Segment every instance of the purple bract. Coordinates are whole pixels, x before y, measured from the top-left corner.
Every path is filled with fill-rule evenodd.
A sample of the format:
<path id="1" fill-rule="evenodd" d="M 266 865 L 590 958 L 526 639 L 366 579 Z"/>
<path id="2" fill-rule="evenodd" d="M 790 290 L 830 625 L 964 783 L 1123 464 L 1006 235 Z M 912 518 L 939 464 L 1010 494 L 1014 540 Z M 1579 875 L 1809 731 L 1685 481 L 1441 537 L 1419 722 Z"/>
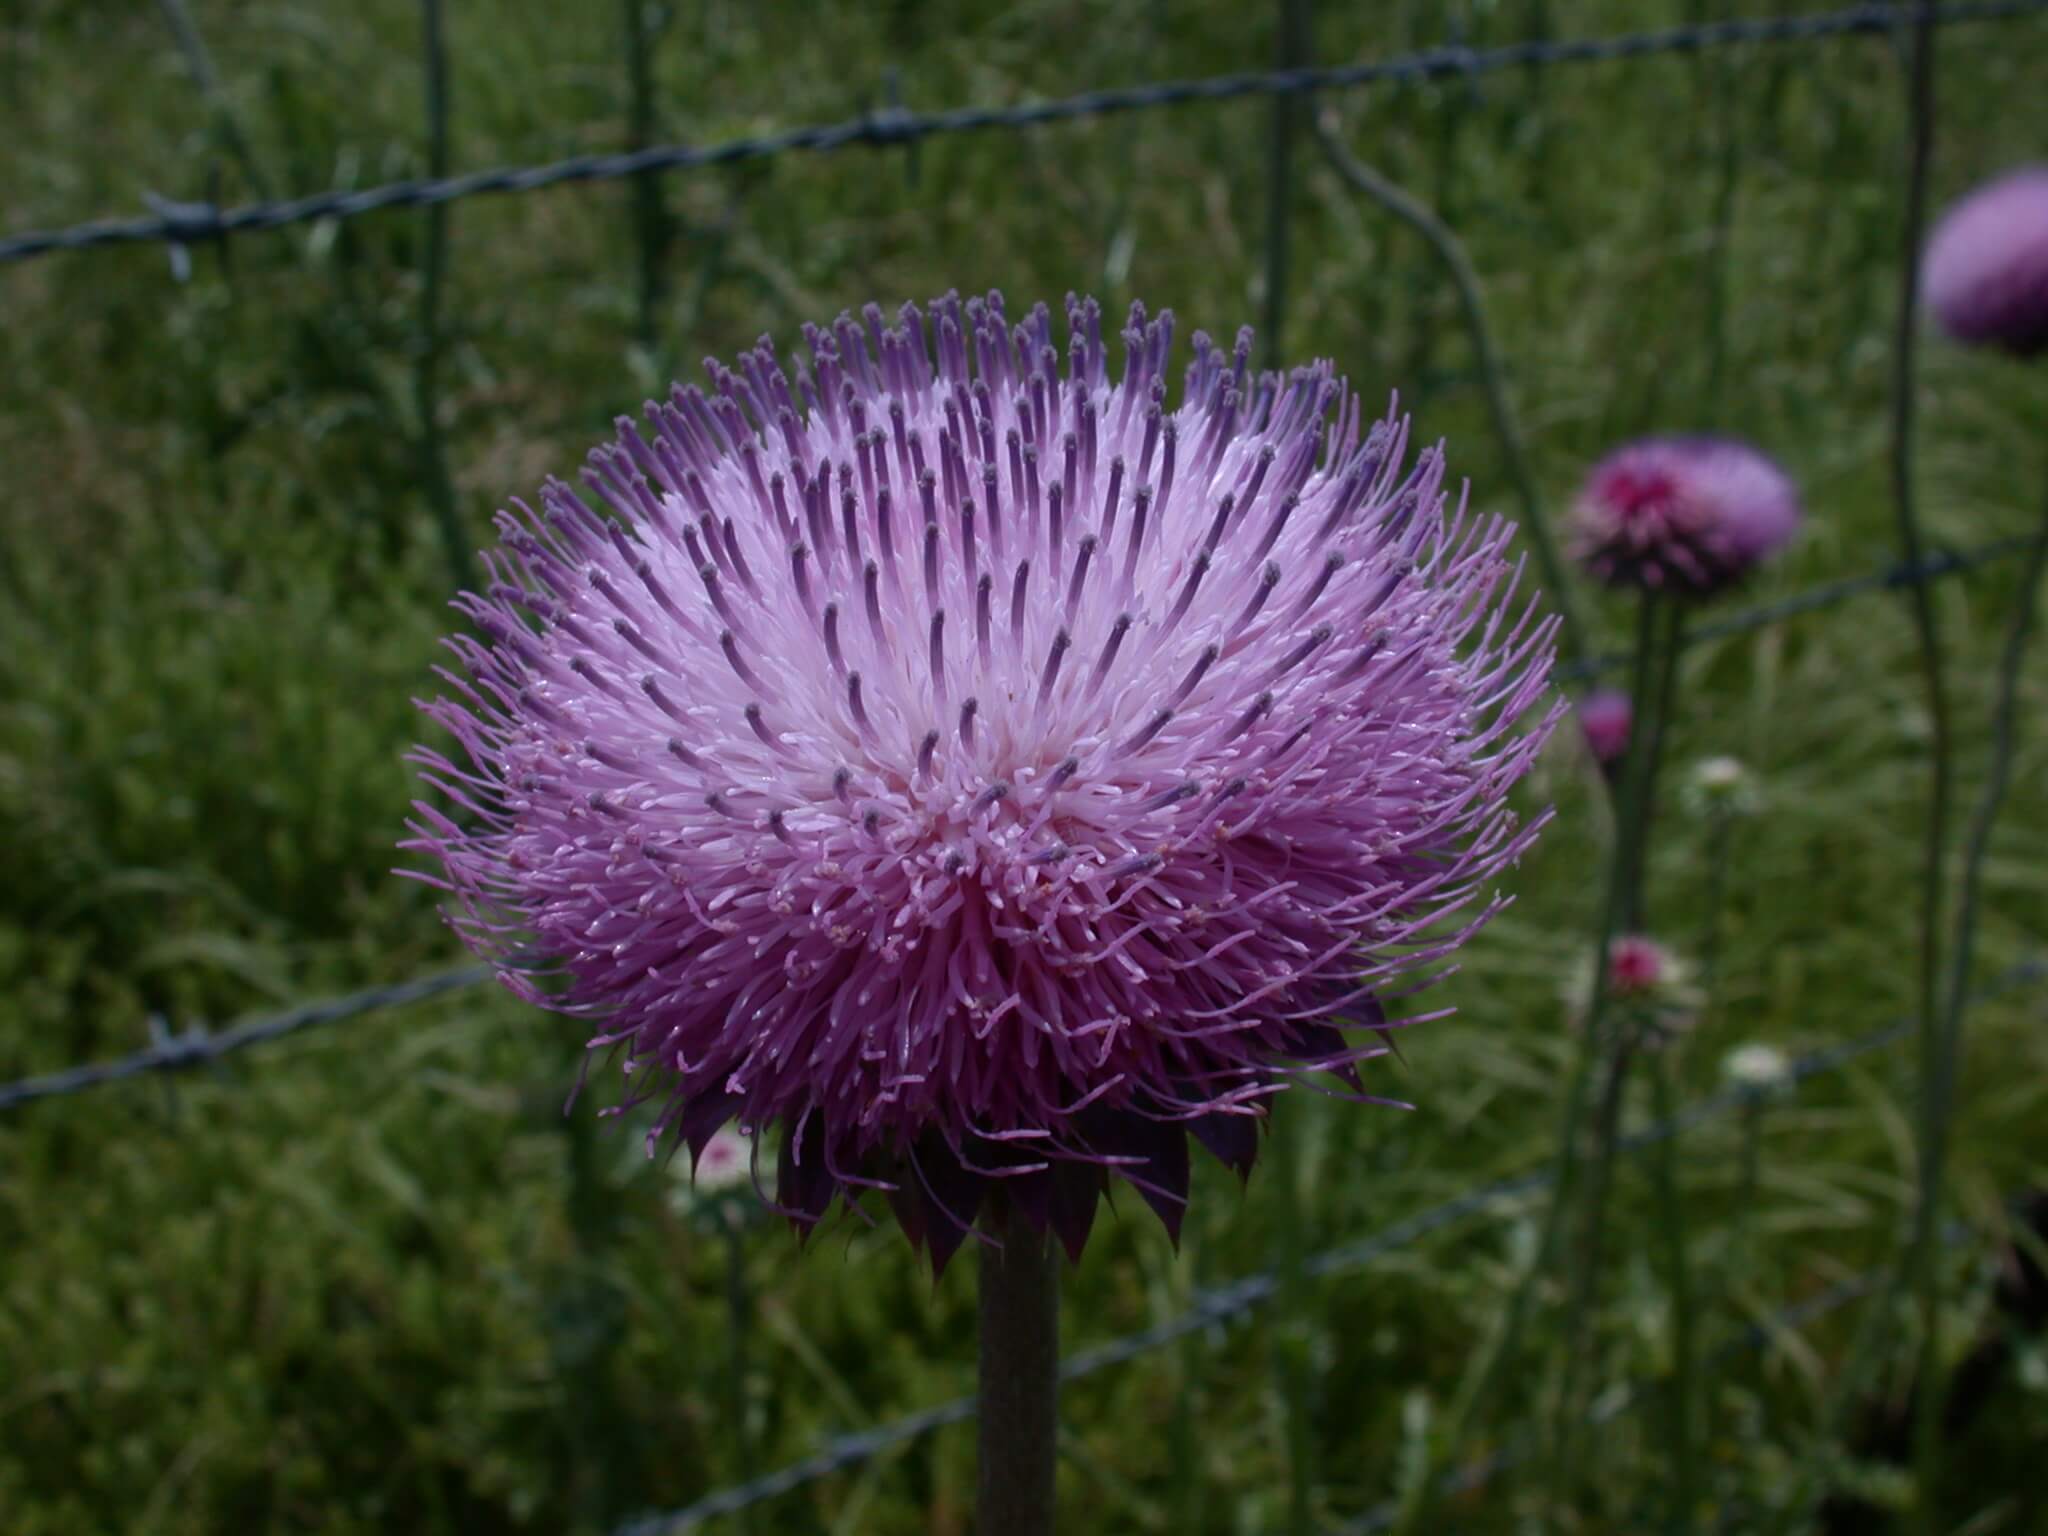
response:
<path id="1" fill-rule="evenodd" d="M 1573 507 L 1575 553 L 1595 576 L 1608 584 L 1706 597 L 1729 587 L 1789 540 L 1801 519 L 1797 491 L 1783 471 L 1760 451 L 1738 440 L 1707 436 L 1667 436 L 1642 439 L 1614 451 L 1594 468 Z"/>
<path id="2" fill-rule="evenodd" d="M 2010 172 L 1969 193 L 1943 216 L 1927 246 L 1922 285 L 1926 301 L 1943 328 L 1961 342 L 1994 345 L 2024 357 L 2048 351 L 2048 166 L 2034 165 Z"/>
<path id="3" fill-rule="evenodd" d="M 501 518 L 488 591 L 457 601 L 483 638 L 454 637 L 453 694 L 423 707 L 460 742 L 467 763 L 416 755 L 448 807 L 420 806 L 409 846 L 437 859 L 451 922 L 523 998 L 591 1020 L 591 1049 L 622 1054 L 632 1101 L 661 1101 L 653 1131 L 700 1151 L 727 1121 L 782 1134 L 776 1202 L 802 1226 L 874 1189 L 941 1267 L 992 1197 L 1080 1250 L 1109 1177 L 1126 1179 L 1175 1231 L 1188 1190 L 1188 1135 L 1240 1172 L 1251 1167 L 1268 1099 L 1291 1081 L 1322 1072 L 1361 1093 L 1354 1065 L 1387 1049 L 1379 999 L 1466 940 L 1504 901 L 1491 884 L 1536 834 L 1505 805 L 1556 717 L 1521 723 L 1546 688 L 1554 623 L 1511 601 L 1510 524 L 1445 507 L 1440 449 L 1404 468 L 1405 422 L 1371 422 L 1329 364 L 1255 376 L 1248 330 L 1227 350 L 1197 334 L 1179 405 L 1165 400 L 1172 319 L 1132 306 L 1122 382 L 1111 382 L 1096 305 L 1069 299 L 1065 365 L 1044 305 L 1013 326 L 994 294 L 806 328 L 812 365 L 788 378 L 768 342 L 648 411 L 650 438 L 625 419 L 583 475 L 609 516 L 560 481 Z"/>

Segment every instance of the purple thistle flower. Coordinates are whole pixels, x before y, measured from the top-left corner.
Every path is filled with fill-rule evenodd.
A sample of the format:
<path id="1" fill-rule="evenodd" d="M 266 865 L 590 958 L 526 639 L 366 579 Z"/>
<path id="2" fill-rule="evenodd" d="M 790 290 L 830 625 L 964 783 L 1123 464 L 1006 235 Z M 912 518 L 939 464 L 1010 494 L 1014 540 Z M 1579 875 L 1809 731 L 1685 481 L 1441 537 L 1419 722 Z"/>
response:
<path id="1" fill-rule="evenodd" d="M 1966 343 L 1994 345 L 2024 357 L 2048 351 L 2048 165 L 2031 165 L 2006 173 L 1965 196 L 1940 219 L 1926 249 L 1921 291 L 1938 321 L 1953 338 Z"/>
<path id="2" fill-rule="evenodd" d="M 1587 745 L 1597 763 L 1604 769 L 1611 769 L 1623 759 L 1630 743 L 1632 724 L 1632 701 L 1626 692 L 1613 689 L 1602 689 L 1591 692 L 1578 702 L 1577 711 Z"/>
<path id="3" fill-rule="evenodd" d="M 1131 309 L 1122 382 L 1112 383 L 1096 304 L 1069 299 L 1065 367 L 1044 305 L 1013 326 L 996 294 L 806 328 L 813 366 L 789 378 L 768 342 L 648 410 L 651 440 L 625 419 L 583 474 L 610 518 L 561 481 L 500 517 L 488 591 L 457 600 L 483 638 L 454 637 L 453 695 L 422 706 L 462 744 L 466 765 L 422 749 L 415 758 L 453 811 L 420 804 L 409 847 L 438 859 L 451 922 L 524 999 L 591 1020 L 591 1050 L 623 1054 L 630 1101 L 662 1101 L 649 1143 L 673 1136 L 698 1156 L 723 1124 L 782 1128 L 776 1201 L 801 1228 L 875 1188 L 941 1268 L 994 1195 L 1079 1254 L 1109 1175 L 1127 1180 L 1177 1233 L 1189 1179 L 1187 1137 L 1247 1173 L 1270 1097 L 1301 1077 L 1330 1072 L 1363 1098 L 1355 1064 L 1388 1049 L 1379 997 L 1467 940 L 1504 902 L 1490 884 L 1535 837 L 1505 805 L 1557 716 L 1518 728 L 1546 688 L 1555 622 L 1512 600 L 1511 524 L 1445 508 L 1440 448 L 1405 468 L 1406 422 L 1372 422 L 1328 364 L 1255 376 L 1248 329 L 1226 350 L 1198 333 L 1179 406 L 1165 403 L 1172 316 Z"/>
<path id="4" fill-rule="evenodd" d="M 1668 436 L 1643 439 L 1617 449 L 1593 468 L 1573 510 L 1576 553 L 1592 573 L 1607 584 L 1708 597 L 1733 584 L 1789 540 L 1801 519 L 1796 489 L 1782 470 L 1760 451 L 1738 440 L 1709 436 Z"/>

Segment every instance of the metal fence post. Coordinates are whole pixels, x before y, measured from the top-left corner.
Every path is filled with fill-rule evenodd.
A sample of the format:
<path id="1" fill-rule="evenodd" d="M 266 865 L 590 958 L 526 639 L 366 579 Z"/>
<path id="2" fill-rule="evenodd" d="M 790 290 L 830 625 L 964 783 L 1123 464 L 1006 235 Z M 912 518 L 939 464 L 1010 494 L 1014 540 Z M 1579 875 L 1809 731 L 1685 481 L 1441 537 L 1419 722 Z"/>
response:
<path id="1" fill-rule="evenodd" d="M 440 416 L 439 371 L 442 347 L 441 306 L 447 260 L 449 210 L 446 201 L 436 201 L 425 208 L 425 242 L 414 373 L 414 389 L 424 487 L 439 530 L 450 575 L 459 589 L 475 585 L 473 558 L 461 526 L 453 484 L 448 471 Z M 448 175 L 449 156 L 447 62 L 441 0 L 421 0 L 423 76 L 430 176 L 438 180 Z"/>
<path id="2" fill-rule="evenodd" d="M 1283 89 L 1274 95 L 1268 164 L 1263 326 L 1263 355 L 1268 366 L 1281 366 L 1288 277 L 1293 144 L 1306 103 L 1303 92 Z M 1279 0 L 1276 65 L 1282 72 L 1306 68 L 1311 60 L 1310 0 Z"/>
<path id="3" fill-rule="evenodd" d="M 637 338 L 651 360 L 659 354 L 660 309 L 666 291 L 665 264 L 671 228 L 660 172 L 652 169 L 638 172 L 633 178 L 633 212 L 639 257 Z M 628 91 L 627 151 L 636 153 L 654 144 L 658 124 L 654 93 L 654 48 L 671 15 L 662 0 L 622 0 Z"/>

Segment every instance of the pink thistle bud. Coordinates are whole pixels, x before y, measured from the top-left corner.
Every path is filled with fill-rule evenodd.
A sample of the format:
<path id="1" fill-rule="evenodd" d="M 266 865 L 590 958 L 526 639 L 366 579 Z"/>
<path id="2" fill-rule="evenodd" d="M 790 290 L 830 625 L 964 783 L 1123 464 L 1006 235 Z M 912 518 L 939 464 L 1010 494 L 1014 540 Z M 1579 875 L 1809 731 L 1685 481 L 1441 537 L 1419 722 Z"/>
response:
<path id="1" fill-rule="evenodd" d="M 1616 450 L 1592 469 L 1572 512 L 1575 552 L 1594 575 L 1607 584 L 1704 597 L 1730 587 L 1789 540 L 1801 520 L 1797 491 L 1781 469 L 1753 447 L 1731 438 L 1666 436 L 1643 439 Z"/>
<path id="2" fill-rule="evenodd" d="M 1013 325 L 993 294 L 808 329 L 812 364 L 788 374 L 766 340 L 703 390 L 679 388 L 592 457 L 581 492 L 557 481 L 501 519 L 486 592 L 457 601 L 484 636 L 450 642 L 468 673 L 424 709 L 457 739 L 465 763 L 424 748 L 415 757 L 449 809 L 421 803 L 409 846 L 436 861 L 451 924 L 525 998 L 585 1021 L 591 1050 L 624 1059 L 628 1101 L 657 1100 L 655 1128 L 702 1156 L 727 1121 L 780 1130 L 775 1199 L 801 1229 L 874 1189 L 941 1267 L 992 1200 L 1080 1250 L 1109 1179 L 1123 1179 L 1177 1232 L 1188 1189 L 1188 1137 L 1248 1173 L 1271 1100 L 1302 1077 L 1329 1072 L 1363 1097 L 1358 1065 L 1388 1050 L 1379 996 L 1441 962 L 1504 904 L 1495 884 L 1537 833 L 1507 803 L 1557 717 L 1545 697 L 1555 626 L 1515 593 L 1511 524 L 1446 504 L 1439 448 L 1409 460 L 1404 420 L 1370 422 L 1329 364 L 1253 375 L 1248 332 L 1232 350 L 1197 334 L 1176 406 L 1166 407 L 1172 316 L 1132 308 L 1122 380 L 1112 380 L 1095 303 L 1070 299 L 1064 354 L 1044 305 Z"/>
<path id="3" fill-rule="evenodd" d="M 1610 942 L 1608 960 L 1608 994 L 1618 1002 L 1632 1001 L 1651 996 L 1668 987 L 1678 978 L 1677 966 L 1669 952 L 1653 939 L 1642 935 L 1620 935 Z"/>
<path id="4" fill-rule="evenodd" d="M 1601 689 L 1588 694 L 1576 706 L 1584 738 L 1595 760 L 1605 769 L 1613 769 L 1625 757 L 1630 743 L 1632 724 L 1632 703 L 1627 693 L 1613 689 Z"/>
<path id="5" fill-rule="evenodd" d="M 1967 194 L 1940 219 L 1926 248 L 1921 287 L 1925 301 L 1944 331 L 1960 342 L 1995 346 L 2020 356 L 2033 356 L 2048 348 L 2048 165 L 2031 165 L 2008 172 Z"/>

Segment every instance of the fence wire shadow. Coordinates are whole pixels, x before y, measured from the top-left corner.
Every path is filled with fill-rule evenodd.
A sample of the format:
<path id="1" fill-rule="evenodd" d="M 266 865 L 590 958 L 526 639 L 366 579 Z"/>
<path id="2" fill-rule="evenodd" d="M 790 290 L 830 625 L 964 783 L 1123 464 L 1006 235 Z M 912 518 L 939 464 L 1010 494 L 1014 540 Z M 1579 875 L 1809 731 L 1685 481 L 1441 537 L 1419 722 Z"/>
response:
<path id="1" fill-rule="evenodd" d="M 1029 128 L 1179 106 L 1263 97 L 1289 97 L 1483 75 L 1508 70 L 1625 61 L 1727 47 L 1809 43 L 1846 36 L 1894 34 L 1924 19 L 1945 26 L 2016 19 L 2048 12 L 2048 0 L 1971 0 L 1967 3 L 1915 5 L 1866 4 L 1813 14 L 1720 21 L 1599 37 L 1524 41 L 1488 48 L 1448 45 L 1351 65 L 1248 72 L 1106 89 L 1007 107 L 966 107 L 917 114 L 892 103 L 854 118 L 703 145 L 664 144 L 618 153 L 581 155 L 546 163 L 392 182 L 354 192 L 333 191 L 233 207 L 159 199 L 155 217 L 101 219 L 52 230 L 27 230 L 0 240 L 0 266 L 55 253 L 145 242 L 187 247 L 232 235 L 328 219 L 348 219 L 387 209 L 441 205 L 483 195 L 525 193 L 565 184 L 615 180 L 666 171 L 715 167 L 795 153 L 825 153 L 853 147 L 904 148 L 940 136 Z"/>
<path id="2" fill-rule="evenodd" d="M 965 1395 L 870 1429 L 834 1437 L 816 1453 L 751 1480 L 713 1492 L 683 1508 L 615 1526 L 611 1536 L 678 1536 L 864 1463 L 976 1414 L 976 1398 Z M 1179 1316 L 1067 1357 L 1060 1366 L 1061 1382 L 1072 1382 L 1133 1361 L 1194 1333 L 1231 1324 L 1277 1296 L 1280 1284 L 1278 1271 L 1263 1271 L 1223 1287 L 1205 1291 Z M 1554 1169 L 1546 1167 L 1489 1182 L 1409 1216 L 1362 1240 L 1325 1250 L 1307 1259 L 1304 1272 L 1318 1279 L 1363 1268 L 1495 1204 L 1542 1192 L 1554 1181 Z M 1672 1117 L 1623 1136 L 1620 1147 L 1630 1153 L 1670 1140 L 1727 1113 L 1768 1100 L 1770 1089 L 1730 1088 L 1702 1098 Z M 1798 1058 L 1790 1068 L 1792 1087 L 1829 1074 L 1908 1036 L 1913 1021 L 1900 1018 L 1871 1032 Z M 1777 1326 L 1796 1326 L 1866 1293 L 1887 1270 L 1883 1267 L 1793 1306 L 1723 1346 L 1723 1351 L 1759 1346 Z M 2048 958 L 2015 964 L 1975 995 L 1979 1003 L 2048 981 Z M 1509 1447 L 1486 1460 L 1451 1474 L 1451 1488 L 1472 1488 L 1531 1454 L 1526 1447 Z M 1364 1533 L 1386 1529 L 1387 1510 L 1379 1507 L 1345 1530 Z M 1622 1407 L 1609 1409 L 1608 1416 L 1633 1406 L 1641 1391 L 1633 1388 Z"/>

